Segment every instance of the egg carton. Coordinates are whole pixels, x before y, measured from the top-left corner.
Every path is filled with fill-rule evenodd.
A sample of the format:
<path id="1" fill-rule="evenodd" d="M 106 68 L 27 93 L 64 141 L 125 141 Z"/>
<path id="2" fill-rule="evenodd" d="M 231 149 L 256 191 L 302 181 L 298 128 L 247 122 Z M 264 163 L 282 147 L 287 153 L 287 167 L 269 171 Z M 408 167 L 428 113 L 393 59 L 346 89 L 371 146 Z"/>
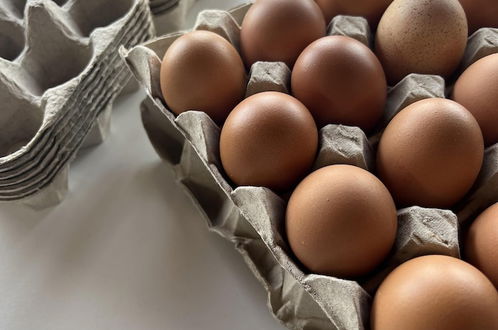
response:
<path id="1" fill-rule="evenodd" d="M 150 5 L 152 15 L 157 15 L 169 10 L 179 4 L 180 0 L 151 0 L 149 1 Z"/>
<path id="2" fill-rule="evenodd" d="M 151 38 L 154 34 L 148 1 L 144 0 L 121 0 L 110 2 L 95 0 L 4 0 L 0 5 L 0 100 L 4 103 L 0 118 L 0 202 L 20 201 L 35 207 L 45 207 L 61 201 L 67 189 L 68 166 L 80 147 L 93 145 L 102 141 L 107 131 L 113 101 L 126 85 L 130 77 L 129 71 L 117 52 L 119 45 L 133 46 Z"/>
<path id="3" fill-rule="evenodd" d="M 477 208 L 498 200 L 498 158 L 498 145 L 487 149 L 485 163 L 480 178 L 460 209 L 461 219 L 451 210 L 421 208 L 416 206 L 398 210 L 398 232 L 392 252 L 383 264 L 370 275 L 357 281 L 346 280 L 333 277 L 307 273 L 295 259 L 286 241 L 284 228 L 286 201 L 270 190 L 262 187 L 232 187 L 224 174 L 219 155 L 220 128 L 203 112 L 189 111 L 176 116 L 166 108 L 162 98 L 159 79 L 161 60 L 169 46 L 185 32 L 177 32 L 151 41 L 130 50 L 120 49 L 121 54 L 138 80 L 145 88 L 147 95 L 141 106 L 141 114 L 144 127 L 155 150 L 172 168 L 178 180 L 192 198 L 192 202 L 200 211 L 210 230 L 233 242 L 236 248 L 268 293 L 268 305 L 273 315 L 289 329 L 367 329 L 373 293 L 390 271 L 405 261 L 421 255 L 438 254 L 460 257 L 458 232 L 460 223 L 468 219 Z M 377 133 L 367 137 L 360 128 L 340 125 L 327 125 L 319 130 L 320 146 L 314 169 L 334 164 L 349 164 L 369 170 L 374 169 L 375 147 L 383 128 L 401 109 L 418 100 L 434 97 L 445 97 L 448 90 L 441 76 L 411 74 L 388 91 L 388 101 Z M 248 79 L 247 96 L 264 91 L 290 92 L 290 71 L 284 63 L 258 62 L 252 66 Z M 211 10 L 200 13 L 194 29 L 208 30 L 219 34 L 228 40 L 238 49 L 241 22 L 251 4 L 235 8 L 228 12 Z M 359 17 L 336 16 L 328 27 L 328 35 L 348 35 L 371 47 L 373 40 L 367 21 Z M 465 63 L 474 62 L 488 37 L 484 37 L 482 42 L 469 45 Z M 491 31 L 484 29 L 477 33 L 486 35 Z M 491 34 L 498 36 L 498 29 Z"/>
<path id="4" fill-rule="evenodd" d="M 153 15 L 154 22 L 158 35 L 162 35 L 172 31 L 180 30 L 185 24 L 188 11 L 198 0 L 150 0 L 150 8 Z"/>

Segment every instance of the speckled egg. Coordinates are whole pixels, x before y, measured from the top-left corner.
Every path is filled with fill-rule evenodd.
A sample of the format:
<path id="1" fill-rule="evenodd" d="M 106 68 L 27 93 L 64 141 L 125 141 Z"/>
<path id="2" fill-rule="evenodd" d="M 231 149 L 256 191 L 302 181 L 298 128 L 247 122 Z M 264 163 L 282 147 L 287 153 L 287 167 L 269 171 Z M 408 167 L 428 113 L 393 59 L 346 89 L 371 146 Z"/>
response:
<path id="1" fill-rule="evenodd" d="M 390 84 L 394 84 L 410 73 L 431 74 L 447 77 L 453 73 L 462 59 L 467 42 L 468 29 L 465 13 L 458 0 L 394 0 L 385 12 L 380 21 L 376 35 L 376 53 L 383 66 Z"/>

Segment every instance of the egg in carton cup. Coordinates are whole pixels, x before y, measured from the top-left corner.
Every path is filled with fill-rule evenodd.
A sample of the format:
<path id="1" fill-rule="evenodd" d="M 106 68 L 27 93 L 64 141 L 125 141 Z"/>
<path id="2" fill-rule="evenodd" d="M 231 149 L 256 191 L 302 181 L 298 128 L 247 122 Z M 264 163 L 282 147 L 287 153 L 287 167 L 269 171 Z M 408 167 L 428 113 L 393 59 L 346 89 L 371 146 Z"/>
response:
<path id="1" fill-rule="evenodd" d="M 62 199 L 67 189 L 68 166 L 80 147 L 95 145 L 103 140 L 108 129 L 113 101 L 128 83 L 131 74 L 116 52 L 120 45 L 132 46 L 151 38 L 154 34 L 147 0 L 121 0 L 110 2 L 95 0 L 34 0 L 28 1 L 6 0 L 0 6 L 0 99 L 3 105 L 0 120 L 0 201 L 19 201 L 35 207 L 46 207 L 58 202 Z"/>
<path id="2" fill-rule="evenodd" d="M 164 106 L 159 79 L 161 60 L 169 46 L 186 31 L 169 34 L 128 50 L 122 48 L 120 52 L 136 77 L 146 90 L 147 96 L 141 106 L 142 121 L 150 140 L 158 154 L 172 166 L 178 180 L 189 194 L 211 230 L 232 242 L 268 293 L 268 306 L 275 317 L 289 329 L 367 329 L 373 293 L 390 271 L 405 261 L 422 255 L 437 254 L 460 257 L 458 230 L 460 222 L 467 221 L 477 211 L 498 200 L 498 145 L 488 148 L 482 172 L 473 190 L 459 208 L 459 219 L 452 210 L 411 207 L 398 210 L 398 232 L 393 249 L 386 261 L 371 275 L 358 281 L 351 281 L 328 276 L 306 273 L 295 259 L 285 239 L 284 228 L 286 201 L 270 190 L 260 187 L 232 187 L 223 174 L 219 153 L 220 128 L 204 112 L 188 111 L 176 116 Z M 411 74 L 389 90 L 384 116 L 377 131 L 368 138 L 360 128 L 340 125 L 327 125 L 319 130 L 319 150 L 313 169 L 333 164 L 348 164 L 372 171 L 374 164 L 374 150 L 382 130 L 397 113 L 407 106 L 422 99 L 445 96 L 445 80 L 439 76 Z M 274 91 L 289 93 L 291 72 L 283 62 L 257 62 L 252 66 L 248 79 L 246 97 L 263 91 Z M 228 11 L 208 10 L 199 14 L 194 30 L 208 30 L 223 36 L 239 50 L 240 25 L 251 3 Z M 328 35 L 347 35 L 371 47 L 373 40 L 367 21 L 362 17 L 336 16 L 329 25 Z M 482 29 L 471 37 L 464 61 L 466 66 L 485 54 L 498 51 L 498 29 Z"/>

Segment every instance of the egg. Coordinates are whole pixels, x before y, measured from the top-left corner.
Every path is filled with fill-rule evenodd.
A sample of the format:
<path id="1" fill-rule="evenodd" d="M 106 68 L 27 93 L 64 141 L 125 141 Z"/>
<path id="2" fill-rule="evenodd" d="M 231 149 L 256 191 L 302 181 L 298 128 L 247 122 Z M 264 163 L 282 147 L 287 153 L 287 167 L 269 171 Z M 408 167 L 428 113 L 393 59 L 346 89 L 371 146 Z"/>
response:
<path id="1" fill-rule="evenodd" d="M 321 9 L 327 22 L 330 22 L 334 16 L 339 15 L 360 16 L 364 17 L 368 20 L 371 27 L 376 27 L 382 15 L 386 9 L 393 0 L 315 0 Z"/>
<path id="2" fill-rule="evenodd" d="M 441 75 L 446 78 L 453 73 L 462 59 L 467 42 L 468 29 L 465 13 L 458 0 L 394 0 L 385 12 L 380 21 L 376 35 L 376 53 L 383 66 L 390 84 L 394 84 L 410 73 Z"/>
<path id="3" fill-rule="evenodd" d="M 404 263 L 387 276 L 379 288 L 374 298 L 371 314 L 371 330 L 419 330 L 423 329 L 440 330 L 471 330 L 498 329 L 498 293 L 489 280 L 477 269 L 463 261 L 452 257 L 431 255 L 413 259 Z"/>
<path id="4" fill-rule="evenodd" d="M 291 249 L 299 261 L 311 272 L 344 278 L 357 278 L 370 272 L 383 261 L 390 251 L 394 242 L 397 228 L 396 209 L 393 200 L 385 186 L 372 174 L 360 168 L 348 165 L 332 165 L 318 170 L 310 174 L 296 187 L 289 200 L 286 212 L 286 233 Z"/>
<path id="5" fill-rule="evenodd" d="M 450 100 L 435 98 L 430 98 L 413 103 L 397 114 L 389 124 L 381 136 L 377 153 L 377 170 L 381 179 L 386 185 L 399 205 L 397 206 L 411 206 L 415 205 L 426 207 L 447 208 L 452 206 L 466 194 L 476 179 L 482 164 L 484 151 L 483 138 L 478 124 L 470 112 L 457 103 Z"/>
<path id="6" fill-rule="evenodd" d="M 498 202 L 487 209 L 477 217 L 468 230 L 464 244 L 465 259 L 479 269 L 490 279 L 498 290 Z"/>
<path id="7" fill-rule="evenodd" d="M 214 33 L 206 31 L 196 31 L 187 33 L 175 40 L 166 52 L 163 58 L 160 70 L 160 83 L 163 97 L 169 109 L 177 115 L 189 110 L 205 111 L 216 123 L 222 123 L 236 104 L 242 100 L 245 94 L 246 86 L 246 77 L 245 68 L 240 56 L 234 47 L 224 38 Z"/>
<path id="8" fill-rule="evenodd" d="M 454 87 L 452 99 L 466 107 L 474 116 L 480 125 L 484 138 L 486 146 L 498 143 L 498 53 L 484 57 L 473 64 L 458 78 Z M 498 14 L 496 17 L 498 21 Z"/>
<path id="9" fill-rule="evenodd" d="M 387 87 L 385 76 L 381 65 L 373 52 L 359 41 L 348 37 L 340 36 L 328 36 L 315 41 L 304 50 L 297 60 L 292 72 L 291 81 L 292 94 L 307 106 L 320 126 L 333 123 L 359 127 L 368 132 L 373 128 L 382 115 L 386 101 Z"/>
<path id="10" fill-rule="evenodd" d="M 223 167 L 226 173 L 233 182 L 239 185 L 267 187 L 278 192 L 287 190 L 305 175 L 312 165 L 316 155 L 318 143 L 318 132 L 312 116 L 303 104 L 291 96 L 283 93 L 273 92 L 263 92 L 249 97 L 235 107 L 228 117 L 222 129 L 220 139 L 220 154 Z"/>
<path id="11" fill-rule="evenodd" d="M 459 0 L 465 11 L 467 17 L 469 28 L 469 32 L 472 33 L 480 28 L 485 27 L 498 27 L 498 1 L 494 0 Z"/>
<path id="12" fill-rule="evenodd" d="M 254 3 L 245 16 L 242 23 L 240 39 L 241 52 L 247 67 L 258 61 L 284 62 L 291 68 L 302 50 L 310 43 L 326 34 L 326 25 L 319 7 L 313 0 L 259 0 Z"/>

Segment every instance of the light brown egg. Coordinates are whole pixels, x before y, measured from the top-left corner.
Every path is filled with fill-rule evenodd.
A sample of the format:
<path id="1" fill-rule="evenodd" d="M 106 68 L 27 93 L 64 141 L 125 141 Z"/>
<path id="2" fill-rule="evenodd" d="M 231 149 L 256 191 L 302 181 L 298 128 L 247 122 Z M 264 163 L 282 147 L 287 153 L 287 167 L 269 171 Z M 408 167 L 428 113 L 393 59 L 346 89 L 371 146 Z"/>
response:
<path id="1" fill-rule="evenodd" d="M 452 99 L 466 107 L 472 113 L 478 122 L 481 128 L 486 146 L 498 143 L 498 54 L 494 54 L 485 57 L 476 62 L 467 69 L 458 79 L 454 87 Z M 496 18 L 498 21 L 498 14 Z"/>
<path id="2" fill-rule="evenodd" d="M 446 256 L 438 256 L 434 255 L 416 258 L 404 263 L 393 271 L 384 281 L 379 288 L 375 296 L 371 313 L 371 330 L 420 330 L 424 329 L 437 330 L 471 330 L 498 329 L 498 293 L 489 280 L 476 268 L 458 259 Z"/>
<path id="3" fill-rule="evenodd" d="M 241 31 L 241 52 L 247 67 L 258 61 L 284 62 L 291 68 L 299 55 L 305 47 L 315 40 L 326 35 L 326 25 L 319 7 L 313 0 L 258 0 L 251 7 L 244 18 Z"/>
<path id="4" fill-rule="evenodd" d="M 174 41 L 167 51 L 163 58 L 160 73 L 160 83 L 164 99 L 170 110 L 177 114 L 190 110 L 205 111 L 216 123 L 222 123 L 236 104 L 244 98 L 246 87 L 246 75 L 243 63 L 236 49 L 225 39 L 214 33 L 206 31 L 195 31 L 186 34 Z"/>
<path id="5" fill-rule="evenodd" d="M 394 84 L 410 73 L 431 74 L 447 77 L 453 73 L 462 59 L 467 42 L 468 34 L 466 16 L 458 0 L 394 0 L 383 15 L 378 27 L 376 37 L 376 53 L 383 66 L 390 84 Z"/>
<path id="6" fill-rule="evenodd" d="M 498 27 L 498 1 L 494 0 L 459 0 L 464 9 L 466 13 L 467 18 L 469 27 L 469 33 L 472 33 L 480 28 L 485 27 Z"/>
<path id="7" fill-rule="evenodd" d="M 339 15 L 361 16 L 366 18 L 369 22 L 372 28 L 376 27 L 382 15 L 386 9 L 393 0 L 315 0 L 322 10 L 327 23 L 329 23 L 334 16 Z"/>
<path id="8" fill-rule="evenodd" d="M 314 273 L 347 278 L 354 278 L 367 274 L 380 264 L 390 251 L 394 242 L 397 228 L 397 219 L 395 205 L 387 189 L 374 175 L 360 168 L 348 165 L 333 165 L 318 170 L 310 174 L 300 183 L 292 194 L 288 203 L 286 214 L 286 232 L 291 249 L 302 264 L 310 271 Z"/>
<path id="9" fill-rule="evenodd" d="M 483 272 L 493 283 L 498 290 L 498 202 L 487 209 L 481 214 L 476 219 L 472 224 L 466 236 L 466 239 L 464 243 L 465 259 Z"/>
<path id="10" fill-rule="evenodd" d="M 293 97 L 286 94 L 275 92 L 265 92 L 251 96 L 236 106 L 227 119 L 222 129 L 220 140 L 220 152 L 223 168 L 232 181 L 238 185 L 261 186 L 269 188 L 279 192 L 288 189 L 305 175 L 312 165 L 316 155 L 318 143 L 318 132 L 312 116 L 303 104 Z"/>
<path id="11" fill-rule="evenodd" d="M 484 150 L 482 134 L 474 117 L 462 106 L 450 100 L 435 98 L 418 101 L 407 107 L 394 117 L 385 130 L 380 140 L 377 153 L 377 168 L 379 176 L 391 192 L 399 207 L 416 205 L 426 207 L 448 208 L 452 206 L 466 194 L 474 182 L 482 165 Z"/>
<path id="12" fill-rule="evenodd" d="M 291 87 L 293 95 L 306 105 L 311 112 L 320 127 L 332 123 L 359 127 L 368 132 L 373 128 L 382 115 L 386 100 L 387 88 L 385 76 L 381 65 L 373 52 L 359 41 L 348 37 L 340 36 L 330 36 L 319 39 L 306 48 L 297 60 L 292 72 Z"/>

